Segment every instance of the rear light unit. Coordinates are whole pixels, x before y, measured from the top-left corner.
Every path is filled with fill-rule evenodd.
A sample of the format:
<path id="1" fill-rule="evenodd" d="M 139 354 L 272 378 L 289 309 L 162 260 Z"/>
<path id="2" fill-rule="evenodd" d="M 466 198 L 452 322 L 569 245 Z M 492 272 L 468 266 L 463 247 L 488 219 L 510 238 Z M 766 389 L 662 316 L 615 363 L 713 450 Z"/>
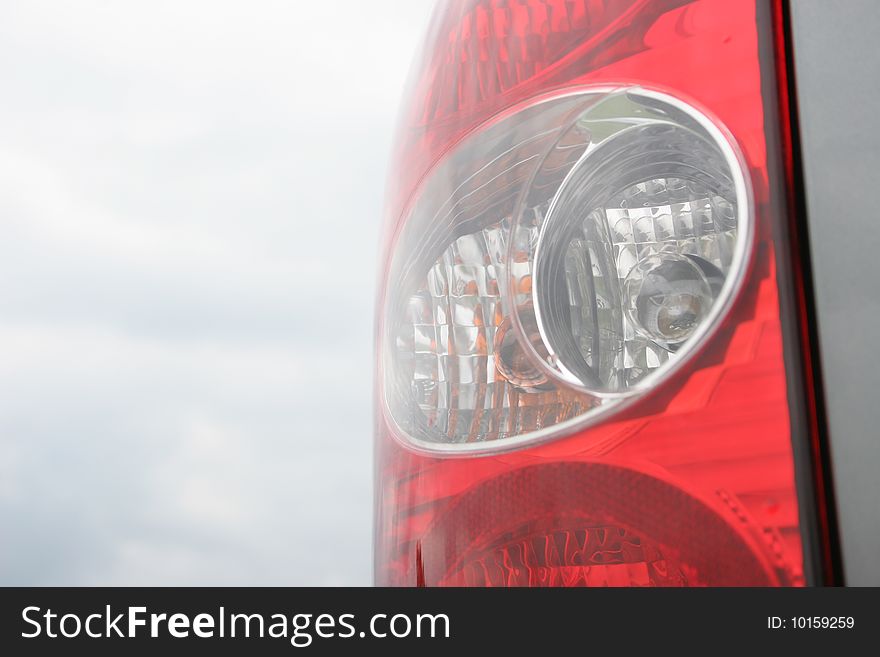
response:
<path id="1" fill-rule="evenodd" d="M 389 191 L 386 252 L 378 309 L 377 415 L 376 582 L 384 585 L 585 586 L 803 585 L 804 565 L 775 262 L 782 219 L 770 197 L 780 194 L 767 159 L 781 157 L 764 124 L 777 108 L 762 92 L 774 70 L 759 59 L 759 19 L 754 2 L 709 0 L 462 0 L 439 4 L 404 114 Z"/>

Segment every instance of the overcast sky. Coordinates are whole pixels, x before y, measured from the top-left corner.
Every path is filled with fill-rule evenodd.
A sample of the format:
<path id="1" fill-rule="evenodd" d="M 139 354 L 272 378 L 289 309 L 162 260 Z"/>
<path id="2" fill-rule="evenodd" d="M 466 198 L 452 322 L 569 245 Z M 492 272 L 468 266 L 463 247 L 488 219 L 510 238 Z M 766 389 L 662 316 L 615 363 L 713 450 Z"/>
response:
<path id="1" fill-rule="evenodd" d="M 385 166 L 401 85 L 431 5 L 430 0 L 236 1 L 0 0 L 0 570 L 2 585 L 369 584 L 371 575 L 371 345 L 373 285 Z"/>

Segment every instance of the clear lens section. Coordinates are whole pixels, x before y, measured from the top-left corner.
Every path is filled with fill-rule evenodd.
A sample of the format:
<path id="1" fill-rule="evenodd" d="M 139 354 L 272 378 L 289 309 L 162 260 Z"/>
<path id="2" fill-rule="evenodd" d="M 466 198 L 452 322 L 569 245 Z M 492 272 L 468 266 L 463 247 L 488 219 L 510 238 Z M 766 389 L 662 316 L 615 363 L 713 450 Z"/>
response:
<path id="1" fill-rule="evenodd" d="M 744 262 L 748 215 L 745 182 L 731 146 L 709 120 L 676 100 L 637 88 L 583 93 L 538 103 L 477 132 L 440 164 L 422 188 L 395 249 L 386 303 L 385 390 L 390 415 L 408 436 L 425 445 L 476 443 L 532 434 L 583 415 L 648 385 L 705 335 L 731 296 L 738 270 Z"/>

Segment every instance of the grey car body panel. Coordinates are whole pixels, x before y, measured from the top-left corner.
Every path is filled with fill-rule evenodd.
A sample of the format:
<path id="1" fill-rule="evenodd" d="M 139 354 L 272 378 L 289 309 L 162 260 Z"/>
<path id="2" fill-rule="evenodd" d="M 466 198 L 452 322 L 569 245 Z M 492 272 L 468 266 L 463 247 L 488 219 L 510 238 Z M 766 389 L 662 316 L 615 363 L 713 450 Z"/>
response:
<path id="1" fill-rule="evenodd" d="M 880 172 L 880 52 L 875 34 L 880 24 L 880 3 L 875 0 L 848 0 L 842 3 L 825 0 L 792 0 L 790 8 L 804 190 L 828 434 L 845 582 L 850 585 L 880 585 L 880 350 Z"/>

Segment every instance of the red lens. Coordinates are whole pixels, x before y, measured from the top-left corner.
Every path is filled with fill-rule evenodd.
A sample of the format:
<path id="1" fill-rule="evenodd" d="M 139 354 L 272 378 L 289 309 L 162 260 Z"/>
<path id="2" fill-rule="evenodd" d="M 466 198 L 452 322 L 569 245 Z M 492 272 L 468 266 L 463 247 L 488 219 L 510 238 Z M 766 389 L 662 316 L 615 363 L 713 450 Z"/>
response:
<path id="1" fill-rule="evenodd" d="M 804 583 L 803 564 L 773 238 L 784 219 L 770 212 L 779 181 L 769 179 L 765 113 L 777 111 L 761 94 L 774 68 L 761 62 L 755 2 L 722 0 L 645 0 L 636 2 L 544 0 L 472 0 L 447 3 L 435 17 L 399 140 L 389 202 L 388 261 L 406 208 L 441 156 L 488 119 L 532 97 L 585 84 L 632 84 L 658 88 L 708 109 L 725 124 L 744 154 L 755 202 L 755 253 L 738 297 L 716 333 L 684 369 L 611 418 L 550 442 L 499 454 L 465 458 L 428 456 L 410 449 L 380 411 L 377 416 L 376 579 L 382 585 L 796 585 Z"/>

